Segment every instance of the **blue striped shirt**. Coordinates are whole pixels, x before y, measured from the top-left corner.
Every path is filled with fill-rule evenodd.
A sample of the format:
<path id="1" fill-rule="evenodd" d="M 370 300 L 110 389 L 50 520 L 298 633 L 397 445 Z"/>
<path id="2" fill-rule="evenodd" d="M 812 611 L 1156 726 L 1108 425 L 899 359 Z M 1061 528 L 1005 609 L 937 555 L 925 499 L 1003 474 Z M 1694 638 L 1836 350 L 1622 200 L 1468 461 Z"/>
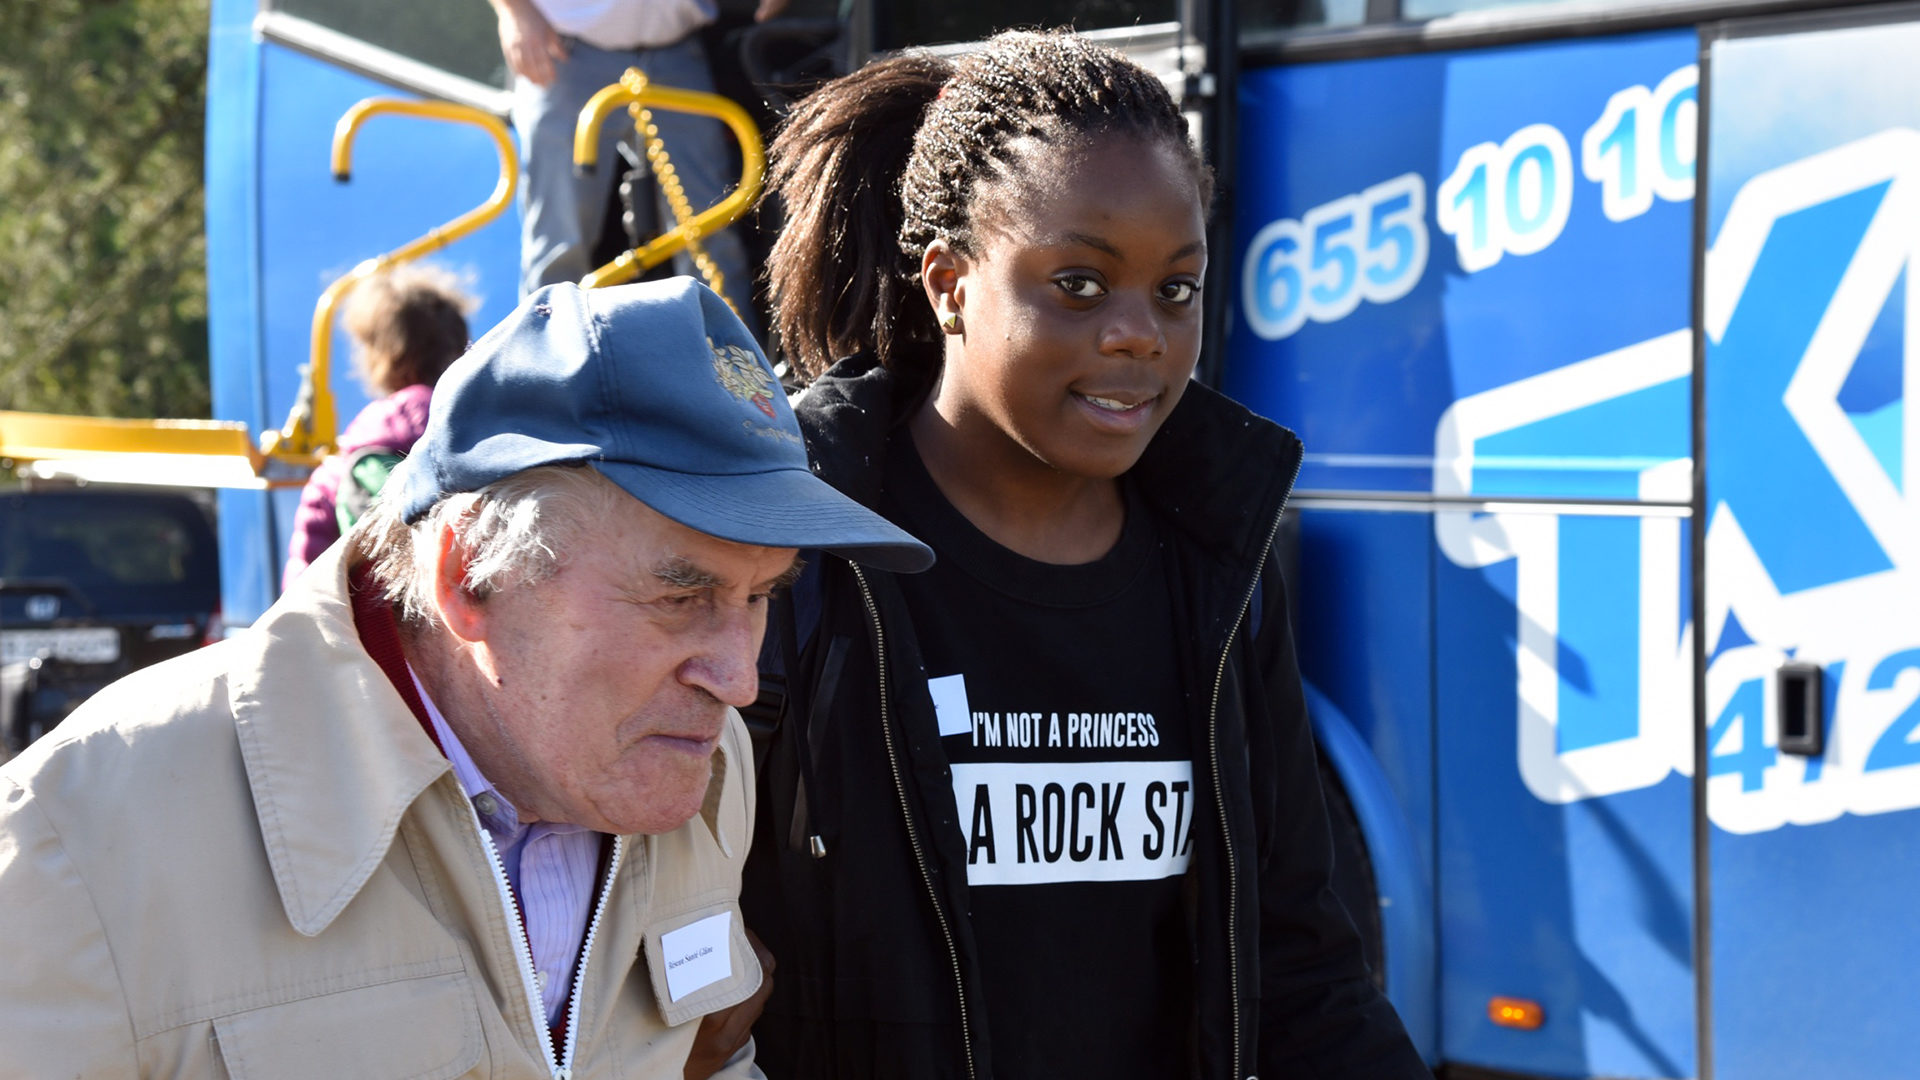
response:
<path id="1" fill-rule="evenodd" d="M 514 805 L 483 776 L 415 675 L 414 682 L 436 736 L 462 788 L 496 848 L 519 907 L 549 1027 L 556 1024 L 565 1013 L 574 972 L 593 907 L 603 834 L 578 825 L 521 821 Z"/>

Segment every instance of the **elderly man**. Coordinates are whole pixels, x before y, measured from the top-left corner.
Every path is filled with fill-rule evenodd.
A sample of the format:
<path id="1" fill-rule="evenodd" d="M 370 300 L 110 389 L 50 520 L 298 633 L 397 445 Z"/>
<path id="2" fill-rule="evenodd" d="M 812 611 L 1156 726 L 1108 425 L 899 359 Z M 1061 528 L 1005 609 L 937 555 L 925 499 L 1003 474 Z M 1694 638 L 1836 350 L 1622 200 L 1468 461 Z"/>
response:
<path id="1" fill-rule="evenodd" d="M 763 977 L 735 902 L 753 819 L 752 761 L 737 707 L 752 701 L 769 593 L 795 574 L 797 548 L 821 548 L 880 566 L 925 568 L 928 549 L 812 477 L 791 411 L 750 336 L 716 295 L 686 278 L 588 293 L 563 284 L 538 291 L 441 379 L 429 428 L 372 513 L 245 634 L 113 685 L 0 774 L 0 1077 L 605 1077 L 758 1076 L 749 1042 L 735 1052 L 716 1017 L 753 996 Z"/>

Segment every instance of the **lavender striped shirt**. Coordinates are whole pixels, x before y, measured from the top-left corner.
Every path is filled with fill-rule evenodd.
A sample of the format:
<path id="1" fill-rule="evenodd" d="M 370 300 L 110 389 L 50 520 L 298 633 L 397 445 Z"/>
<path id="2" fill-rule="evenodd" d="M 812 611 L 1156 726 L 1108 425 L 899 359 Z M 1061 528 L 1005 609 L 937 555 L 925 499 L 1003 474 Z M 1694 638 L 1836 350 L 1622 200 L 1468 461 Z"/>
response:
<path id="1" fill-rule="evenodd" d="M 482 775 L 416 676 L 413 680 L 437 737 L 462 788 L 490 836 L 518 901 L 549 1026 L 560 1020 L 568 1001 L 572 974 L 578 960 L 595 896 L 603 834 L 576 825 L 520 822 L 516 808 Z"/>

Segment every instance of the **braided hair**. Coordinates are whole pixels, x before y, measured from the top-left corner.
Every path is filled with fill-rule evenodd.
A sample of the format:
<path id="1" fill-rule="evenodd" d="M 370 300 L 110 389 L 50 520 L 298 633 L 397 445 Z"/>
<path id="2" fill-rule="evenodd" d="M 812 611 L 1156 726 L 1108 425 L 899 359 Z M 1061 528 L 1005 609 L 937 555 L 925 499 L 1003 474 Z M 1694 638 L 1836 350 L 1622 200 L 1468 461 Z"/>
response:
<path id="1" fill-rule="evenodd" d="M 938 341 L 938 327 L 919 286 L 920 265 L 930 243 L 942 237 L 961 255 L 977 255 L 977 224 L 992 195 L 1023 179 L 1031 143 L 1052 147 L 1114 133 L 1178 146 L 1190 161 L 1203 202 L 1210 197 L 1211 179 L 1190 140 L 1185 119 L 1163 82 L 1128 57 L 1065 31 L 1009 31 L 993 37 L 980 51 L 953 58 L 916 50 L 876 62 L 823 86 L 798 104 L 772 143 L 769 191 L 784 202 L 789 221 L 769 254 L 769 276 L 777 326 L 784 349 L 806 377 L 817 375 L 839 357 L 870 350 L 889 368 L 912 362 L 900 343 Z M 938 363 L 937 350 L 911 350 L 921 363 Z"/>

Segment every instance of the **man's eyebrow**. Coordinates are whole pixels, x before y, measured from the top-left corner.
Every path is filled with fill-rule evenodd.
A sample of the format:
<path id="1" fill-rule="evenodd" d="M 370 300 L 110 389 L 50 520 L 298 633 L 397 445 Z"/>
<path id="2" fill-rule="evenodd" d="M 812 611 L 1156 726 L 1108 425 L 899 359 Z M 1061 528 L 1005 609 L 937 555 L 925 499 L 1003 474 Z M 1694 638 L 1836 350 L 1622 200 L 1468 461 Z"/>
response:
<path id="1" fill-rule="evenodd" d="M 789 587 L 796 583 L 806 568 L 806 563 L 804 559 L 796 556 L 791 565 L 780 576 L 773 580 L 771 587 L 776 590 Z"/>
<path id="2" fill-rule="evenodd" d="M 719 576 L 698 566 L 684 556 L 675 554 L 667 556 L 655 564 L 650 570 L 651 575 L 669 587 L 687 589 L 715 589 L 721 587 L 723 583 Z"/>
<path id="3" fill-rule="evenodd" d="M 651 567 L 650 573 L 665 585 L 680 589 L 715 589 L 723 587 L 724 581 L 717 575 L 700 567 L 684 556 L 672 554 Z M 804 559 L 796 557 L 786 570 L 770 582 L 769 589 L 788 588 L 800 578 L 806 566 Z"/>

